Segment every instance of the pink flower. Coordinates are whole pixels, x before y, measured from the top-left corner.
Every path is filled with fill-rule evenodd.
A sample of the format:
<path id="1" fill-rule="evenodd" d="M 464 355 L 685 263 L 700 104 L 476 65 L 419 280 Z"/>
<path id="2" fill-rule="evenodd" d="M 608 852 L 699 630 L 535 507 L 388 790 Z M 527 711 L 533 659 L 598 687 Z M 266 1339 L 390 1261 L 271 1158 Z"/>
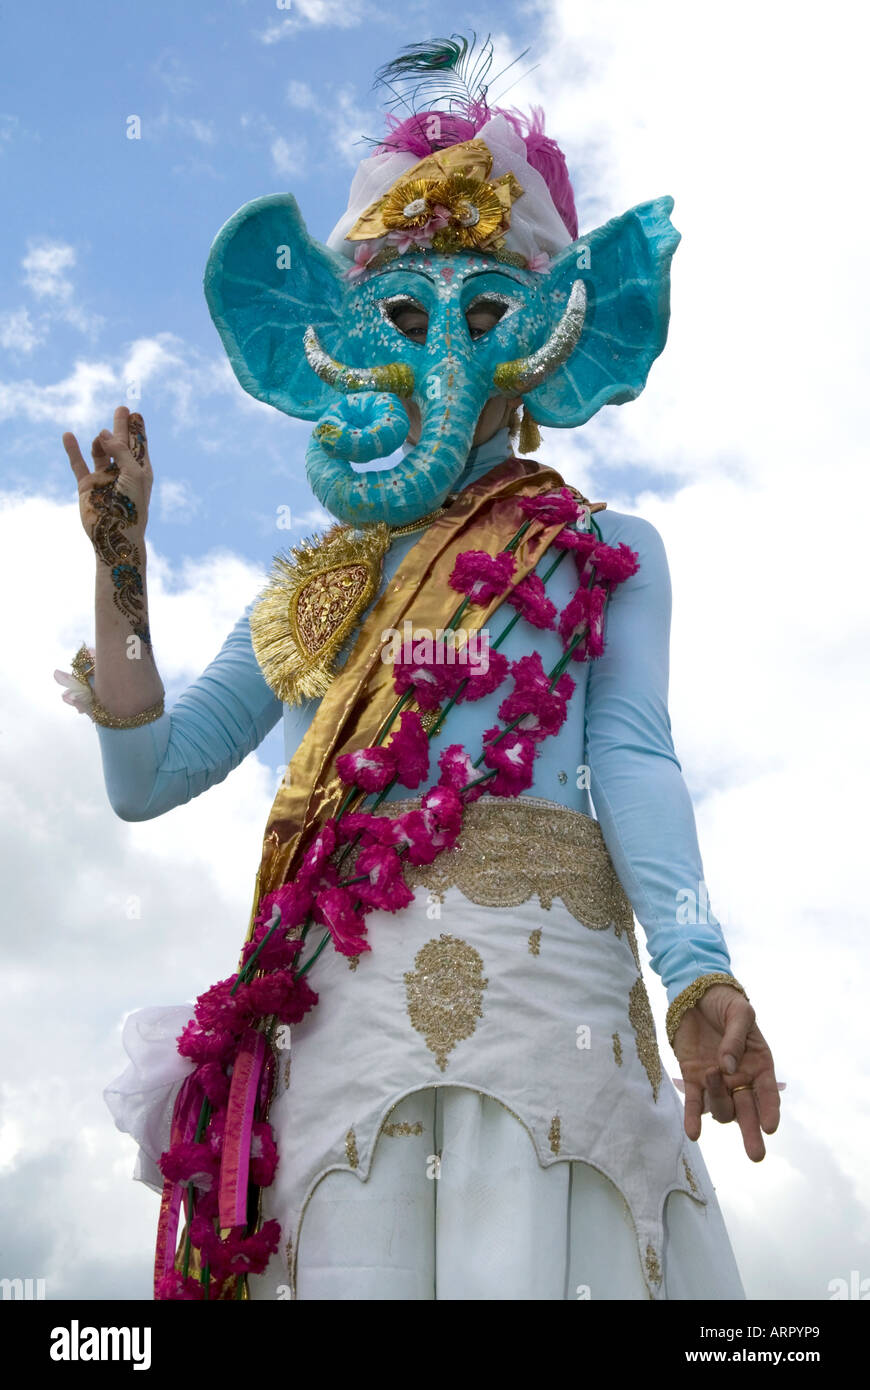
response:
<path id="1" fill-rule="evenodd" d="M 635 573 L 639 567 L 638 555 L 622 542 L 615 548 L 600 542 L 590 556 L 598 577 L 614 584 L 621 583 Z"/>
<path id="2" fill-rule="evenodd" d="M 344 815 L 337 825 L 337 832 L 340 839 L 345 842 L 354 840 L 359 836 L 363 845 L 376 844 L 389 845 L 392 841 L 389 817 L 379 816 L 366 812 L 352 812 Z"/>
<path id="3" fill-rule="evenodd" d="M 535 742 L 527 735 L 515 730 L 494 741 L 503 732 L 499 728 L 492 728 L 484 734 L 485 749 L 484 761 L 488 767 L 496 769 L 497 775 L 483 784 L 490 794 L 496 796 L 513 797 L 528 789 L 533 783 L 533 765 L 536 752 Z"/>
<path id="4" fill-rule="evenodd" d="M 230 1080 L 225 1069 L 219 1062 L 207 1062 L 199 1065 L 196 1070 L 195 1077 L 197 1082 L 213 1107 L 219 1107 L 225 1105 L 229 1091 Z"/>
<path id="5" fill-rule="evenodd" d="M 370 262 L 378 252 L 378 247 L 376 242 L 363 241 L 357 246 L 354 256 L 354 265 L 346 269 L 344 278 L 351 281 L 365 273 Z"/>
<path id="6" fill-rule="evenodd" d="M 413 865 L 420 865 L 432 863 L 440 850 L 435 843 L 431 828 L 421 809 L 416 809 L 404 813 L 390 821 L 394 844 L 404 853 L 409 863 Z"/>
<path id="7" fill-rule="evenodd" d="M 335 848 L 336 840 L 335 818 L 329 818 L 316 834 L 304 856 L 296 880 L 297 884 L 305 886 L 314 885 Z"/>
<path id="8" fill-rule="evenodd" d="M 270 1256 L 277 1251 L 282 1228 L 277 1220 L 268 1220 L 263 1225 L 260 1231 L 250 1236 L 244 1236 L 242 1228 L 234 1228 L 224 1241 L 229 1254 L 230 1272 L 235 1273 L 262 1273 L 265 1269 Z"/>
<path id="9" fill-rule="evenodd" d="M 274 906 L 278 907 L 281 914 L 281 926 L 279 930 L 286 930 L 303 924 L 309 912 L 313 899 L 311 891 L 305 885 L 295 882 L 291 882 L 266 895 L 261 899 L 255 921 L 256 928 L 254 940 L 259 941 L 271 924 Z"/>
<path id="10" fill-rule="evenodd" d="M 351 890 L 337 885 L 318 894 L 314 910 L 315 919 L 328 928 L 335 950 L 350 957 L 371 949 L 365 939 L 366 926 L 362 915 L 355 910 Z"/>
<path id="11" fill-rule="evenodd" d="M 197 1063 L 217 1062 L 222 1063 L 228 1060 L 234 1051 L 237 1043 L 237 1032 L 227 1028 L 210 1031 L 205 1030 L 192 1020 L 177 1038 L 177 1049 L 180 1055 L 184 1056 Z"/>
<path id="12" fill-rule="evenodd" d="M 392 734 L 388 746 L 388 751 L 393 758 L 400 784 L 415 790 L 428 775 L 429 769 L 429 740 L 418 713 L 414 711 L 404 711 L 400 717 L 400 728 Z"/>
<path id="13" fill-rule="evenodd" d="M 485 654 L 467 662 L 464 670 L 468 681 L 457 693 L 457 703 L 481 699 L 496 689 L 506 677 L 508 666 L 507 658 L 499 650 L 490 649 Z"/>
<path id="14" fill-rule="evenodd" d="M 458 837 L 462 825 L 463 804 L 458 792 L 451 787 L 442 784 L 432 787 L 422 798 L 421 810 L 429 833 L 431 842 L 438 850 L 452 847 Z"/>
<path id="15" fill-rule="evenodd" d="M 336 768 L 339 776 L 345 783 L 351 785 L 355 784 L 365 792 L 379 792 L 390 784 L 396 774 L 396 760 L 393 753 L 381 746 L 373 746 L 358 751 L 338 756 L 336 760 Z"/>
<path id="16" fill-rule="evenodd" d="M 538 629 L 552 629 L 555 625 L 556 607 L 546 594 L 542 579 L 537 574 L 530 574 L 519 583 L 507 597 L 507 602 L 518 610 L 522 616 Z"/>
<path id="17" fill-rule="evenodd" d="M 426 224 L 426 228 L 432 232 L 440 229 L 449 224 L 452 214 L 450 209 L 442 205 L 436 204 L 434 207 L 433 212 Z"/>
<path id="18" fill-rule="evenodd" d="M 458 556 L 449 580 L 451 587 L 460 592 L 464 592 L 476 604 L 486 604 L 491 598 L 502 595 L 508 586 L 515 569 L 515 556 L 510 551 L 502 551 L 495 557 L 484 551 L 465 551 Z"/>
<path id="19" fill-rule="evenodd" d="M 270 936 L 270 923 L 261 921 L 254 929 L 252 940 L 243 946 L 242 961 L 245 966 L 257 952 L 263 939 L 268 936 L 268 940 L 256 956 L 257 969 L 268 970 L 279 969 L 292 964 L 302 947 L 302 941 L 298 938 L 288 940 L 284 926 L 280 924 Z M 307 894 L 309 903 L 313 903 L 313 895 Z"/>
<path id="20" fill-rule="evenodd" d="M 233 1228 L 225 1239 L 221 1239 L 210 1220 L 198 1215 L 190 1222 L 191 1241 L 202 1253 L 203 1261 L 208 1261 L 212 1273 L 219 1282 L 234 1274 L 261 1273 L 265 1270 L 270 1255 L 277 1250 L 280 1237 L 280 1224 L 274 1220 L 267 1221 L 260 1231 L 250 1236 L 244 1236 L 244 1227 Z"/>
<path id="21" fill-rule="evenodd" d="M 604 649 L 604 607 L 607 593 L 603 587 L 596 586 L 591 589 L 580 587 L 562 612 L 559 621 L 559 631 L 567 650 L 576 633 L 586 627 L 588 631 L 572 654 L 574 660 L 583 661 L 600 656 Z"/>
<path id="22" fill-rule="evenodd" d="M 74 707 L 79 713 L 89 713 L 94 703 L 94 694 L 89 682 L 81 680 L 72 673 L 55 670 L 53 674 L 55 680 L 66 688 L 62 697 L 63 701 Z M 95 650 L 87 646 L 86 650 L 92 664 L 95 662 Z"/>
<path id="23" fill-rule="evenodd" d="M 278 1162 L 278 1152 L 270 1125 L 264 1121 L 255 1121 L 253 1125 L 251 1147 L 250 1178 L 258 1187 L 267 1187 L 272 1183 Z"/>
<path id="24" fill-rule="evenodd" d="M 369 875 L 367 880 L 353 884 L 357 897 L 371 907 L 394 912 L 408 905 L 413 899 L 414 895 L 405 882 L 402 870 L 402 863 L 394 846 L 371 845 L 362 849 L 356 861 L 356 872 Z"/>
<path id="25" fill-rule="evenodd" d="M 238 1031 L 243 1025 L 238 997 L 231 992 L 238 976 L 234 975 L 217 983 L 204 992 L 197 1000 L 195 1007 L 195 1016 L 200 1027 L 208 1031 L 227 1030 Z"/>
<path id="26" fill-rule="evenodd" d="M 446 653 L 440 648 L 435 653 L 432 661 L 420 662 L 399 660 L 394 663 L 394 688 L 397 694 L 404 694 L 408 689 L 413 689 L 416 700 L 421 709 L 425 711 L 437 709 L 443 700 L 452 695 L 463 678 L 463 668 L 454 661 L 449 663 L 442 659 Z"/>
<path id="27" fill-rule="evenodd" d="M 462 797 L 463 801 L 467 803 L 475 801 L 482 795 L 486 785 L 485 782 L 463 793 L 462 789 L 482 775 L 479 770 L 474 767 L 470 756 L 459 743 L 448 746 L 438 758 L 439 767 L 443 770 L 439 781 L 440 785 L 449 787 Z"/>
<path id="28" fill-rule="evenodd" d="M 509 725 L 519 720 L 515 727 L 537 742 L 558 732 L 567 717 L 567 704 L 554 693 L 543 696 L 522 690 L 514 692 L 504 700 L 498 711 L 499 718 Z"/>
<path id="29" fill-rule="evenodd" d="M 174 1270 L 162 1276 L 155 1284 L 155 1299 L 162 1301 L 178 1300 L 182 1301 L 205 1300 L 205 1289 L 199 1279 L 192 1276 L 183 1277 L 180 1272 Z"/>
<path id="30" fill-rule="evenodd" d="M 209 1192 L 217 1180 L 219 1161 L 209 1145 L 202 1143 L 183 1142 L 175 1145 L 161 1155 L 159 1165 L 164 1177 L 173 1182 L 193 1183 L 196 1188 Z"/>
<path id="31" fill-rule="evenodd" d="M 305 976 L 294 978 L 288 970 L 282 970 L 261 977 L 241 986 L 237 994 L 248 1019 L 252 1020 L 273 1015 L 282 1023 L 291 1024 L 300 1022 L 304 1015 L 317 1001 L 318 997 L 310 987 Z"/>
<path id="32" fill-rule="evenodd" d="M 527 516 L 535 517 L 549 526 L 560 522 L 564 524 L 575 521 L 581 506 L 566 486 L 556 491 L 531 497 L 522 497 L 517 500 L 521 509 Z"/>
<path id="33" fill-rule="evenodd" d="M 395 245 L 401 255 L 414 247 L 430 247 L 435 228 L 430 228 L 430 222 L 421 226 L 396 229 L 387 233 L 385 240 L 388 244 Z"/>
<path id="34" fill-rule="evenodd" d="M 575 554 L 575 559 L 579 565 L 595 548 L 598 543 L 594 533 L 586 531 L 578 531 L 569 526 L 565 528 L 556 535 L 551 543 L 558 549 L 571 549 Z"/>

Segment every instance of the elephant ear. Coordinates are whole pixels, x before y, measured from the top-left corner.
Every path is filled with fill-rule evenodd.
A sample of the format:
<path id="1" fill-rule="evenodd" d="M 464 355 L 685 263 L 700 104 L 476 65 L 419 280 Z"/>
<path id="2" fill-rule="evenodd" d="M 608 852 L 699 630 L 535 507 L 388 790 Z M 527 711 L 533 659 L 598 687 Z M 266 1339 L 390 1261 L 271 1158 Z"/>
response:
<path id="1" fill-rule="evenodd" d="M 342 278 L 349 262 L 310 237 L 294 197 L 286 193 L 261 197 L 245 205 L 228 220 L 214 240 L 205 269 L 204 288 L 208 306 L 238 381 L 250 394 L 292 416 L 316 420 L 337 398 L 337 393 L 314 373 L 303 350 L 303 330 L 312 323 L 321 341 L 335 340 L 343 292 Z"/>
<path id="2" fill-rule="evenodd" d="M 586 314 L 580 338 L 570 357 L 539 386 L 524 397 L 535 419 L 545 426 L 574 427 L 585 423 L 605 404 L 621 404 L 637 397 L 644 387 L 651 365 L 666 344 L 670 307 L 670 261 L 681 237 L 669 220 L 674 199 L 663 197 L 629 210 L 568 247 L 555 259 L 548 273 L 549 291 L 554 292 L 553 321 L 557 321 L 575 280 L 583 279 L 587 295 Z"/>

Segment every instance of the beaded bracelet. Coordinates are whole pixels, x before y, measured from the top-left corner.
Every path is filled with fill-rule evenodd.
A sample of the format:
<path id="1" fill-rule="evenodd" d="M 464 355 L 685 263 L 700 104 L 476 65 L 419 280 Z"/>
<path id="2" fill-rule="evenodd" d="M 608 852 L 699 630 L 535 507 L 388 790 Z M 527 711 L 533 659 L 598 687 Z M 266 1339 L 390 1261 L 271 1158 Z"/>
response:
<path id="1" fill-rule="evenodd" d="M 150 707 L 136 714 L 128 716 L 112 715 L 93 695 L 87 711 L 94 722 L 105 727 L 120 729 L 140 727 L 159 718 L 164 712 L 164 695 Z M 90 688 L 89 677 L 93 674 L 95 666 L 84 643 L 79 649 L 72 662 L 72 671 L 78 680 Z"/>
<path id="2" fill-rule="evenodd" d="M 745 989 L 733 976 L 722 971 L 701 976 L 694 981 L 673 1000 L 668 1009 L 666 1019 L 666 1030 L 669 1043 L 673 1048 L 675 1034 L 684 1015 L 688 1010 L 694 1007 L 711 987 L 722 984 L 727 985 L 743 994 L 748 999 Z"/>

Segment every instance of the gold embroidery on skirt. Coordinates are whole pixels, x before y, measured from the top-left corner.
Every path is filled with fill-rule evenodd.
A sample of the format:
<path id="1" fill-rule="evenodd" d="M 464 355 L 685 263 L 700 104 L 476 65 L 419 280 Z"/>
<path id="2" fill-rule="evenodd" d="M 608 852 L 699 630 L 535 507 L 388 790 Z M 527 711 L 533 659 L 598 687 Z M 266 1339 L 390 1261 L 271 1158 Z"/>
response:
<path id="1" fill-rule="evenodd" d="M 637 1054 L 646 1071 L 652 1088 L 654 1100 L 657 1100 L 662 1078 L 661 1062 L 652 1011 L 642 977 L 638 977 L 630 992 L 628 1014 L 630 1023 L 635 1031 Z"/>
<path id="2" fill-rule="evenodd" d="M 646 1250 L 645 1257 L 645 1261 L 647 1273 L 650 1282 L 657 1284 L 661 1283 L 662 1277 L 662 1273 L 660 1263 L 656 1251 L 652 1245 L 648 1244 Z"/>
<path id="3" fill-rule="evenodd" d="M 540 953 L 540 944 L 542 929 L 537 927 L 530 934 L 528 948 L 531 955 L 538 956 Z"/>
<path id="4" fill-rule="evenodd" d="M 554 1154 L 559 1155 L 561 1148 L 561 1124 L 560 1117 L 557 1115 L 553 1117 L 548 1135 L 551 1150 Z"/>
<path id="5" fill-rule="evenodd" d="M 418 1121 L 414 1122 L 404 1121 L 399 1122 L 386 1122 L 382 1125 L 381 1132 L 384 1136 L 395 1137 L 413 1135 L 422 1135 L 423 1131 L 423 1127 L 422 1122 Z"/>
<path id="6" fill-rule="evenodd" d="M 698 1195 L 700 1192 L 700 1187 L 690 1166 L 684 1156 L 682 1161 L 687 1181 L 693 1194 Z"/>
<path id="7" fill-rule="evenodd" d="M 473 1035 L 478 1017 L 482 1018 L 482 992 L 489 982 L 482 976 L 483 962 L 477 951 L 465 941 L 442 933 L 440 938 L 429 941 L 416 953 L 414 971 L 406 972 L 407 1010 L 412 1026 L 423 1035 L 427 1046 L 435 1055 L 439 1068 L 444 1072 L 448 1054 L 458 1042 Z"/>
<path id="8" fill-rule="evenodd" d="M 623 1057 L 621 1041 L 618 1032 L 614 1032 L 612 1038 L 614 1058 L 617 1065 L 622 1066 Z"/>
<path id="9" fill-rule="evenodd" d="M 351 1168 L 356 1169 L 358 1166 L 358 1152 L 356 1138 L 353 1128 L 348 1130 L 346 1137 L 345 1146 L 347 1160 Z"/>

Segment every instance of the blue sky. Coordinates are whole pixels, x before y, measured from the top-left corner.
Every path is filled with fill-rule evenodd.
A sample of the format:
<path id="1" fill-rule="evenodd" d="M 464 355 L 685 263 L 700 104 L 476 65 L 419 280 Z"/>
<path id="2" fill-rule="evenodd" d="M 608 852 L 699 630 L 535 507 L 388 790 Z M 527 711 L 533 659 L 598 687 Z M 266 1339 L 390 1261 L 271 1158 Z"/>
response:
<path id="1" fill-rule="evenodd" d="M 296 514 L 311 510 L 303 466 L 307 428 L 269 409 L 246 410 L 241 389 L 216 376 L 224 355 L 201 291 L 202 275 L 211 240 L 236 209 L 256 196 L 290 189 L 299 199 L 312 234 L 324 240 L 344 208 L 353 167 L 368 151 L 358 137 L 381 135 L 382 115 L 371 89 L 372 73 L 404 43 L 427 36 L 431 13 L 423 5 L 403 7 L 401 21 L 373 9 L 361 23 L 357 4 L 330 7 L 349 27 L 307 22 L 302 4 L 289 8 L 224 0 L 216 5 L 101 4 L 78 7 L 16 8 L 5 21 L 4 228 L 5 263 L 11 270 L 42 245 L 70 247 L 71 257 L 55 256 L 52 275 L 38 265 L 8 273 L 1 303 L 7 314 L 24 307 L 41 338 L 37 351 L 21 352 L 24 335 L 5 334 L 12 365 L 33 369 L 39 385 L 58 382 L 83 355 L 117 366 L 136 339 L 160 340 L 179 361 L 139 382 L 157 481 L 151 534 L 169 558 L 230 540 L 235 550 L 260 561 L 274 539 L 276 506 L 287 502 Z M 1 420 L 4 469 L 15 473 L 14 459 L 39 455 L 39 484 L 69 495 L 68 466 L 57 435 L 19 414 Z M 88 458 L 90 438 L 111 420 L 104 408 L 112 393 L 99 389 L 97 409 L 75 430 Z M 504 8 L 467 14 L 457 6 L 456 13 L 486 31 L 506 18 Z M 529 12 L 521 7 L 510 19 L 515 42 L 529 31 Z M 129 117 L 141 118 L 141 139 L 127 138 Z"/>
<path id="2" fill-rule="evenodd" d="M 170 700 L 206 666 L 263 580 L 274 552 L 317 528 L 318 510 L 304 480 L 308 427 L 248 398 L 231 374 L 201 288 L 211 240 L 241 204 L 269 192 L 292 190 L 314 235 L 324 240 L 345 207 L 350 177 L 382 123 L 371 75 L 404 44 L 460 29 L 493 32 L 500 65 L 531 44 L 510 101 L 541 104 L 568 160 L 584 232 L 650 198 L 670 193 L 682 241 L 674 259 L 670 339 L 638 401 L 604 410 L 580 431 L 545 430 L 540 457 L 591 496 L 652 521 L 665 541 L 674 589 L 670 708 L 677 750 L 694 800 L 711 901 L 787 1087 L 783 1123 L 763 1165 L 750 1166 L 731 1127 L 705 1126 L 701 1141 L 750 1297 L 826 1299 L 831 1279 L 870 1276 L 869 1074 L 866 1041 L 866 786 L 868 395 L 864 54 L 853 4 L 834 0 L 823 11 L 778 0 L 701 7 L 696 0 L 541 0 L 537 5 L 378 7 L 366 0 L 294 0 L 290 11 L 265 2 L 8 5 L 0 20 L 0 180 L 4 192 L 0 295 L 0 671 L 5 983 L 0 1090 L 0 1274 L 49 1279 L 49 1296 L 147 1298 L 157 1198 L 131 1179 L 133 1143 L 114 1129 L 100 1093 L 124 1065 L 119 1030 L 130 1009 L 186 1001 L 229 972 L 244 932 L 264 824 L 284 761 L 277 729 L 221 786 L 152 823 L 120 823 L 107 804 L 94 729 L 64 704 L 52 676 L 93 633 L 93 565 L 60 435 L 71 428 L 85 450 L 137 379 L 156 477 L 148 528 L 151 631 Z M 665 1057 L 663 990 L 645 972 Z M 287 504 L 298 526 L 289 534 L 275 524 Z M 141 118 L 141 140 L 126 138 L 131 115 Z M 131 896 L 142 902 L 140 919 L 124 914 Z"/>

